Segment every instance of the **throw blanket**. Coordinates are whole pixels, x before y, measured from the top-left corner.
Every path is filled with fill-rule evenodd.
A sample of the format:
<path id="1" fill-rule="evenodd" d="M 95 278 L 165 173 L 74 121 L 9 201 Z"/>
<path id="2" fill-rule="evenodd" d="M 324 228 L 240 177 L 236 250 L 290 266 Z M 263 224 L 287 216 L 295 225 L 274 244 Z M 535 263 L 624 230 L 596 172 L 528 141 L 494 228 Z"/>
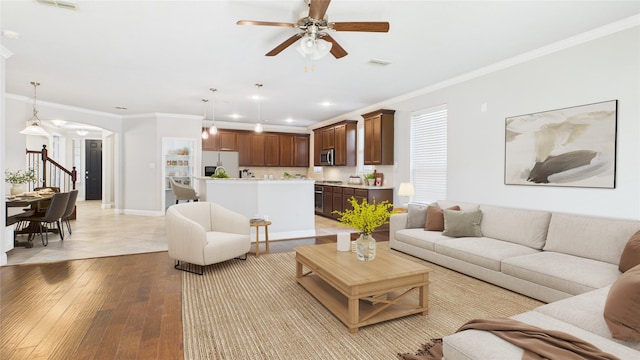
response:
<path id="1" fill-rule="evenodd" d="M 506 341 L 524 349 L 523 360 L 560 359 L 575 360 L 620 360 L 616 357 L 602 351 L 593 345 L 581 339 L 560 331 L 542 329 L 519 321 L 507 318 L 472 319 L 455 332 L 472 329 L 488 331 Z M 398 354 L 400 359 L 411 360 L 442 360 L 442 339 L 434 339 L 431 343 L 425 344 L 415 355 L 409 354 Z"/>

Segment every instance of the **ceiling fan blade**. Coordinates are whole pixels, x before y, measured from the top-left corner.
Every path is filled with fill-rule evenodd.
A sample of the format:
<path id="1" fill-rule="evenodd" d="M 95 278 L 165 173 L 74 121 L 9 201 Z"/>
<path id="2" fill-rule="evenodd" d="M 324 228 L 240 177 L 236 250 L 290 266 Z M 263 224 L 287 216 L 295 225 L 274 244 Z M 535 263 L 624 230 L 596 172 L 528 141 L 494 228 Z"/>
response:
<path id="1" fill-rule="evenodd" d="M 347 55 L 348 54 L 345 49 L 340 46 L 335 39 L 333 39 L 330 35 L 326 34 L 321 38 L 332 43 L 332 46 L 330 51 L 333 56 L 337 59 L 341 58 Z"/>
<path id="2" fill-rule="evenodd" d="M 331 0 L 310 0 L 310 6 L 309 13 L 308 17 L 317 20 L 322 20 L 324 17 Z"/>
<path id="3" fill-rule="evenodd" d="M 272 50 L 266 54 L 264 55 L 267 56 L 274 56 L 278 54 L 285 49 L 300 39 L 300 37 L 305 33 L 300 33 L 292 36 L 277 46 Z"/>
<path id="4" fill-rule="evenodd" d="M 253 25 L 270 26 L 291 27 L 296 27 L 296 24 L 283 22 L 275 22 L 261 21 L 243 20 L 239 20 L 238 22 L 237 20 L 237 25 Z"/>
<path id="5" fill-rule="evenodd" d="M 372 32 L 389 32 L 389 22 L 336 22 L 334 23 L 330 23 L 329 27 L 337 31 L 349 31 Z"/>

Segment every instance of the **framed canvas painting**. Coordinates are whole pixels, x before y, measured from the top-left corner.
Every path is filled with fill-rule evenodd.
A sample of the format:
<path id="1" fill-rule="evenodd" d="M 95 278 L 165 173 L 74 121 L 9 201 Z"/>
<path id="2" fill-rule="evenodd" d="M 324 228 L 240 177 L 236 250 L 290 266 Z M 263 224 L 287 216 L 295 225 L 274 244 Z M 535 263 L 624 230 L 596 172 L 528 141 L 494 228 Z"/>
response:
<path id="1" fill-rule="evenodd" d="M 505 184 L 510 185 L 564 186 L 575 187 L 615 188 L 617 109 L 617 100 L 609 101 L 505 118 Z"/>

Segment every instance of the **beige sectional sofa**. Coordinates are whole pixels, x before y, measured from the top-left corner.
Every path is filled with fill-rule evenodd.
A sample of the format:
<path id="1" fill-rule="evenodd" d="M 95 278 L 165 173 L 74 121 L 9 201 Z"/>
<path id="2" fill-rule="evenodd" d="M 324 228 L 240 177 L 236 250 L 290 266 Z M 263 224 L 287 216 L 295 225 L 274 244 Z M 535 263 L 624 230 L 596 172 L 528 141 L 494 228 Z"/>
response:
<path id="1" fill-rule="evenodd" d="M 630 237 L 640 230 L 640 221 L 606 218 L 448 201 L 437 201 L 442 210 L 457 204 L 465 212 L 480 210 L 482 215 L 480 225 L 482 237 L 447 237 L 440 231 L 425 231 L 415 217 L 425 216 L 416 208 L 411 208 L 409 213 L 392 215 L 390 222 L 390 248 L 397 250 L 537 299 L 550 303 L 532 311 L 512 317 L 543 328 L 565 331 L 579 337 L 623 359 L 640 358 L 640 342 L 624 342 L 613 339 L 602 316 L 609 286 L 622 274 L 617 268 L 621 254 Z M 464 359 L 513 359 L 522 357 L 522 350 L 486 332 L 469 330 L 443 338 L 444 355 L 447 360 Z"/>

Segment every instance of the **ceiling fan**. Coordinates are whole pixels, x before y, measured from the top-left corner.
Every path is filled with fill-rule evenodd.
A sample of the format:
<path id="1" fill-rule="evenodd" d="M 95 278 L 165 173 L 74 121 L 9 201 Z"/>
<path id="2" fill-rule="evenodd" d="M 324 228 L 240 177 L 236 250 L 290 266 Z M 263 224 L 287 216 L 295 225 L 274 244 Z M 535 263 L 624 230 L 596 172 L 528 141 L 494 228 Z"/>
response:
<path id="1" fill-rule="evenodd" d="M 380 32 L 389 32 L 389 22 L 328 22 L 326 12 L 331 0 L 308 0 L 309 11 L 307 16 L 300 19 L 295 23 L 242 20 L 237 21 L 237 25 L 250 25 L 273 26 L 299 28 L 300 32 L 292 36 L 267 53 L 266 56 L 275 56 L 297 41 L 303 38 L 302 48 L 309 47 L 310 49 L 317 46 L 322 40 L 328 42 L 325 51 L 329 49 L 332 55 L 336 58 L 342 58 L 348 54 L 345 49 L 340 46 L 335 39 L 327 33 L 328 30 L 339 31 Z"/>

